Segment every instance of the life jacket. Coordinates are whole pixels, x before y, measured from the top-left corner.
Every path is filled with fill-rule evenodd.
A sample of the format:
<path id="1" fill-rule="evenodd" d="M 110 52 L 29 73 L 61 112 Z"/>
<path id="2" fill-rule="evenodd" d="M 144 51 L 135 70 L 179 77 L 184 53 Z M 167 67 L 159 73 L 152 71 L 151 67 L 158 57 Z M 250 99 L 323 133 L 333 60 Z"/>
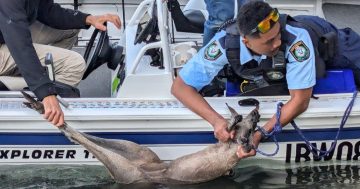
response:
<path id="1" fill-rule="evenodd" d="M 252 60 L 242 65 L 240 62 L 240 35 L 235 22 L 225 27 L 226 35 L 220 39 L 220 43 L 226 51 L 226 55 L 232 71 L 234 72 L 236 76 L 246 80 L 252 81 L 256 83 L 257 88 L 267 87 L 273 85 L 282 86 L 279 88 L 287 88 L 286 79 L 286 65 L 287 61 L 285 58 L 286 47 L 290 47 L 296 38 L 297 37 L 290 33 L 286 29 L 286 24 L 307 30 L 314 46 L 316 61 L 316 74 L 317 78 L 321 78 L 325 76 L 326 71 L 325 70 L 326 66 L 325 62 L 330 60 L 335 54 L 337 46 L 337 37 L 336 28 L 329 28 L 333 26 L 330 23 L 328 28 L 324 28 L 316 24 L 316 22 L 324 22 L 324 20 L 315 16 L 297 16 L 293 17 L 281 13 L 279 21 L 281 28 L 281 39 L 282 43 L 278 55 L 262 60 L 259 64 L 256 60 Z"/>

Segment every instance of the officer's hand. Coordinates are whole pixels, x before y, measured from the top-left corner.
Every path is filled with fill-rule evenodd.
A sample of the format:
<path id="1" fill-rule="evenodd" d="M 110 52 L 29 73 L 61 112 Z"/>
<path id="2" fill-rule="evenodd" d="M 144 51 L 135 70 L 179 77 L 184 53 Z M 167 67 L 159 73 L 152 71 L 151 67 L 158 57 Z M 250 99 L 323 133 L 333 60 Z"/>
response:
<path id="1" fill-rule="evenodd" d="M 64 115 L 57 99 L 55 95 L 52 95 L 45 97 L 42 102 L 43 103 L 45 112 L 44 113 L 44 118 L 46 119 L 53 124 L 58 127 L 64 124 Z"/>
<path id="2" fill-rule="evenodd" d="M 254 156 L 256 155 L 256 151 L 253 149 L 250 150 L 250 152 L 245 152 L 242 146 L 240 145 L 239 144 L 237 151 L 237 153 L 236 153 L 239 159 L 241 159 L 249 157 Z M 256 131 L 258 132 L 254 132 L 256 133 L 254 134 L 252 143 L 255 149 L 257 148 L 261 140 L 262 136 L 260 132 L 261 131 Z"/>
<path id="3" fill-rule="evenodd" d="M 96 16 L 90 15 L 86 17 L 86 24 L 94 26 L 95 28 L 100 30 L 102 31 L 106 31 L 107 28 L 104 25 L 105 22 L 109 22 L 113 23 L 119 30 L 121 27 L 121 21 L 118 15 L 114 14 L 106 14 L 104 15 L 98 15 Z"/>
<path id="4" fill-rule="evenodd" d="M 249 152 L 248 153 L 244 151 L 243 147 L 240 145 L 239 145 L 236 153 L 239 159 L 241 159 L 249 157 L 254 156 L 256 155 L 256 151 L 253 149 L 249 150 L 251 151 Z"/>
<path id="5" fill-rule="evenodd" d="M 215 123 L 213 127 L 214 127 L 214 135 L 219 141 L 224 142 L 228 141 L 230 139 L 234 138 L 235 132 L 235 131 L 230 132 L 227 130 L 228 122 L 224 119 L 218 119 Z"/>

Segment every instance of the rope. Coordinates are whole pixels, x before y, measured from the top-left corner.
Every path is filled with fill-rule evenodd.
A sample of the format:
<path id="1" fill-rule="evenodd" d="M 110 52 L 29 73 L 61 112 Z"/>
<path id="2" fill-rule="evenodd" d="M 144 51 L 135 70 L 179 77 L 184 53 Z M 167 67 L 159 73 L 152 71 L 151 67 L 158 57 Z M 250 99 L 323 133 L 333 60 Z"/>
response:
<path id="1" fill-rule="evenodd" d="M 276 135 L 282 131 L 282 127 L 280 122 L 281 110 L 281 109 L 283 105 L 282 101 L 277 104 L 276 121 L 276 122 L 273 130 L 269 133 L 268 133 L 261 127 L 257 126 L 258 129 L 261 133 L 263 137 L 267 138 L 271 137 L 272 139 L 275 143 L 276 144 L 276 148 L 274 152 L 272 153 L 266 153 L 258 149 L 255 149 L 256 152 L 261 154 L 265 156 L 273 156 L 277 154 L 279 150 L 279 146 L 278 142 L 276 138 Z"/>
<path id="2" fill-rule="evenodd" d="M 299 135 L 304 141 L 306 144 L 308 148 L 313 154 L 315 157 L 319 157 L 321 158 L 328 155 L 330 153 L 335 149 L 340 132 L 343 128 L 346 123 L 346 122 L 349 117 L 356 98 L 358 91 L 354 91 L 352 98 L 345 111 L 342 118 L 341 123 L 338 130 L 333 143 L 332 144 L 329 150 L 326 151 L 318 149 L 316 146 L 312 145 L 308 139 L 306 138 L 301 130 L 293 120 L 290 122 Z M 257 153 L 259 153 L 265 156 L 273 156 L 277 154 L 279 149 L 279 145 L 277 139 L 276 140 L 276 135 L 282 131 L 282 128 L 280 123 L 281 109 L 284 103 L 280 102 L 277 105 L 276 119 L 276 123 L 273 130 L 269 133 L 268 133 L 262 128 L 258 126 L 257 126 L 259 130 L 262 134 L 264 136 L 267 138 L 272 137 L 272 138 L 276 145 L 276 148 L 274 152 L 269 154 L 261 151 L 259 149 L 255 149 Z"/>
<path id="3" fill-rule="evenodd" d="M 274 152 L 272 153 L 266 153 L 258 149 L 255 149 L 256 152 L 262 154 L 260 155 L 269 156 L 273 156 L 277 154 L 279 150 L 279 146 L 278 142 L 274 133 L 270 136 L 270 134 L 269 134 L 262 128 L 258 126 L 257 127 L 262 134 L 263 136 L 267 136 L 272 138 L 276 145 L 276 148 Z"/>
<path id="4" fill-rule="evenodd" d="M 321 158 L 328 155 L 335 149 L 340 132 L 343 128 L 346 123 L 347 120 L 350 115 L 351 111 L 355 101 L 358 91 L 354 91 L 352 99 L 348 105 L 343 115 L 340 126 L 338 130 L 335 138 L 329 150 L 326 151 L 318 149 L 317 147 L 310 143 L 310 142 L 304 135 L 301 130 L 296 124 L 294 121 L 289 122 L 291 123 L 291 124 L 305 142 L 308 148 L 313 154 L 315 157 L 319 157 Z M 318 154 L 315 152 L 319 152 L 319 154 Z"/>

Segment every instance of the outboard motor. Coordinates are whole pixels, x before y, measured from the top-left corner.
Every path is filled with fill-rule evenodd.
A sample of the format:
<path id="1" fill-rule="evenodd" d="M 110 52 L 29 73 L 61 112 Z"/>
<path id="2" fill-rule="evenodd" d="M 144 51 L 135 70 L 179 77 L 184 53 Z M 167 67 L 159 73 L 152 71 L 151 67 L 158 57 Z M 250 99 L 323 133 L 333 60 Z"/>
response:
<path id="1" fill-rule="evenodd" d="M 97 44 L 93 52 L 91 57 L 89 57 L 94 42 L 96 37 L 100 30 L 96 29 L 95 29 L 87 46 L 84 56 L 85 61 L 88 62 L 88 66 L 83 76 L 83 80 L 87 78 L 90 74 L 92 72 L 103 64 L 107 62 L 107 67 L 113 70 L 115 70 L 119 64 L 123 64 L 124 58 L 123 51 L 123 47 L 115 43 L 112 44 L 109 39 L 109 37 L 107 31 L 102 31 L 100 32 L 100 36 Z"/>

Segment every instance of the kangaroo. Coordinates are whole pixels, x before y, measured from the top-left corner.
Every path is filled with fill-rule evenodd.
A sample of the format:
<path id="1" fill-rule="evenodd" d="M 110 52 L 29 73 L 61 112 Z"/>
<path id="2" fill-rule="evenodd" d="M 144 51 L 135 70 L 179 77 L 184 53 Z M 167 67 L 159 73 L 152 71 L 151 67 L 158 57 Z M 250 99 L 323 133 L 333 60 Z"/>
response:
<path id="1" fill-rule="evenodd" d="M 260 117 L 258 110 L 259 105 L 244 118 L 240 115 L 232 108 L 226 104 L 231 113 L 228 129 L 236 131 L 236 139 L 225 143 L 218 143 L 210 145 L 201 151 L 180 157 L 170 162 L 164 162 L 152 151 L 148 148 L 129 141 L 123 140 L 105 139 L 89 135 L 75 130 L 66 123 L 58 128 L 66 137 L 72 141 L 81 145 L 93 154 L 107 169 L 112 177 L 116 182 L 124 184 L 141 183 L 178 184 L 190 184 L 206 182 L 227 174 L 240 160 L 236 155 L 237 147 L 241 144 L 246 152 L 252 149 L 252 136 Z M 23 102 L 26 106 L 37 111 L 42 115 L 44 112 L 43 104 L 24 92 L 22 92 L 28 102 Z"/>

